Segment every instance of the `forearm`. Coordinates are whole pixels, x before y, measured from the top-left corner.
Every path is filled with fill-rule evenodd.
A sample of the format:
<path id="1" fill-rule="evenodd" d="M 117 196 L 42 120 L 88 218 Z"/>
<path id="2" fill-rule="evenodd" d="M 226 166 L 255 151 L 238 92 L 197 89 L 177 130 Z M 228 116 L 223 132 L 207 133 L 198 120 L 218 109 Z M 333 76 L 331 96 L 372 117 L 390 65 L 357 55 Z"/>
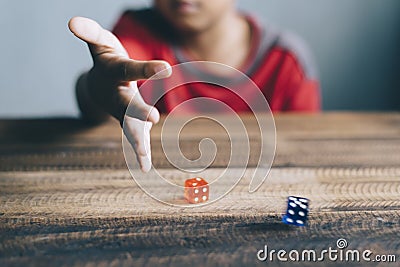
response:
<path id="1" fill-rule="evenodd" d="M 92 123 L 100 123 L 108 119 L 109 115 L 105 112 L 95 103 L 93 101 L 89 94 L 88 87 L 88 82 L 87 80 L 88 72 L 84 72 L 78 79 L 76 85 L 76 97 L 78 106 L 81 112 L 82 118 Z"/>

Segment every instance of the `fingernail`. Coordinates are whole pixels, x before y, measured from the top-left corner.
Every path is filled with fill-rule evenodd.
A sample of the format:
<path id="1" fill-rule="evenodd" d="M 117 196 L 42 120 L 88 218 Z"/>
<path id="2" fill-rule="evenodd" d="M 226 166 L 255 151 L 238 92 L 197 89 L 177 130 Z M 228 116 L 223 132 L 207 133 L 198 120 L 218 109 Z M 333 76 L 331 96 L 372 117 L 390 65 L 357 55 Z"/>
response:
<path id="1" fill-rule="evenodd" d="M 172 70 L 170 66 L 166 64 L 159 64 L 155 66 L 153 70 L 154 70 L 155 74 L 154 78 L 165 78 L 170 76 L 172 72 Z"/>
<path id="2" fill-rule="evenodd" d="M 142 172 L 146 173 L 150 171 L 152 165 L 149 156 L 140 156 L 140 163 Z"/>
<path id="3" fill-rule="evenodd" d="M 159 119 L 160 119 L 160 115 L 157 109 L 153 107 L 149 113 L 148 118 L 148 120 L 155 124 L 158 123 Z M 151 126 L 150 129 L 152 128 Z"/>

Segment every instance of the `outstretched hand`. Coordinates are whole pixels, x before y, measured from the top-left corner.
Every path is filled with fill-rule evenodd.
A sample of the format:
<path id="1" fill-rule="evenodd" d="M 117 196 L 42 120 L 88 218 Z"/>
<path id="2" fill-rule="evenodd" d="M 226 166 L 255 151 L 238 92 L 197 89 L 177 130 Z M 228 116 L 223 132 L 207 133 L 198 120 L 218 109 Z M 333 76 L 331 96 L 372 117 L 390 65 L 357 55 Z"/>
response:
<path id="1" fill-rule="evenodd" d="M 136 81 L 141 79 L 158 78 L 165 78 L 171 75 L 171 67 L 167 62 L 155 60 L 151 61 L 139 61 L 130 59 L 125 49 L 116 36 L 109 31 L 104 29 L 96 22 L 90 19 L 81 17 L 74 17 L 69 22 L 69 28 L 74 35 L 88 44 L 93 60 L 94 64 L 87 76 L 87 94 L 91 101 L 104 111 L 110 114 L 120 121 L 121 125 L 124 121 L 124 132 L 134 149 L 142 171 L 146 172 L 150 170 L 151 166 L 150 141 L 150 130 L 153 124 L 158 122 L 160 115 L 156 108 L 145 103 L 139 92 Z M 133 111 L 127 116 L 125 113 L 130 102 Z"/>

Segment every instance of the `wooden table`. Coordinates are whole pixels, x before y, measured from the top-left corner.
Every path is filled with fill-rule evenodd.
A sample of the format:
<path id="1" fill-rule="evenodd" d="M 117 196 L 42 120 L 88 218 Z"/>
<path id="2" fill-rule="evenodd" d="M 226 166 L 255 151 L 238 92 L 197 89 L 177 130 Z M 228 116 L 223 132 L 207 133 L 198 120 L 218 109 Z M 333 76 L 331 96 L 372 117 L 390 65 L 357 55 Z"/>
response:
<path id="1" fill-rule="evenodd" d="M 83 266 L 253 266 L 280 265 L 278 260 L 262 262 L 257 259 L 257 252 L 267 245 L 269 249 L 289 251 L 295 249 L 301 252 L 308 249 L 321 251 L 330 247 L 337 249 L 337 240 L 342 237 L 349 243 L 346 249 L 371 250 L 373 255 L 395 255 L 396 263 L 385 263 L 380 266 L 398 266 L 400 259 L 400 113 L 327 113 L 315 115 L 279 114 L 275 115 L 277 131 L 277 150 L 272 170 L 267 180 L 255 194 L 247 193 L 249 179 L 246 175 L 231 193 L 216 203 L 198 208 L 176 208 L 157 202 L 141 191 L 128 172 L 121 149 L 121 130 L 116 122 L 111 121 L 98 126 L 89 126 L 77 119 L 0 120 L 0 266 Z M 307 227 L 293 227 L 280 223 L 288 195 L 298 195 L 311 199 L 309 221 Z M 153 150 L 154 161 L 161 172 L 174 173 L 161 154 Z M 362 262 L 329 261 L 326 256 L 323 265 L 366 265 Z M 210 172 L 223 168 L 223 159 L 216 162 Z M 195 146 L 196 138 L 192 138 L 185 147 Z M 161 129 L 157 125 L 152 133 L 154 137 Z M 312 264 L 303 260 L 299 266 Z M 257 139 L 251 144 L 257 146 Z"/>

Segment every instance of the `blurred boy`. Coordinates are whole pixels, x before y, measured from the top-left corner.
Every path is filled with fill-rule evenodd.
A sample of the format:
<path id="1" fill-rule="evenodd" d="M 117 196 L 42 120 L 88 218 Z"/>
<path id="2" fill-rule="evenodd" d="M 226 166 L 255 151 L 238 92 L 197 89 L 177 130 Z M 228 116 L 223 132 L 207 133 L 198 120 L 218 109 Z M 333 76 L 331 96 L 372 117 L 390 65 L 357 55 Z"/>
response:
<path id="1" fill-rule="evenodd" d="M 76 17 L 70 20 L 69 28 L 77 37 L 88 43 L 94 62 L 93 68 L 86 74 L 82 75 L 77 84 L 77 99 L 84 117 L 97 122 L 110 114 L 123 123 L 126 109 L 131 99 L 135 95 L 131 104 L 135 111 L 125 120 L 126 134 L 133 145 L 142 169 L 146 171 L 150 169 L 149 142 L 150 137 L 141 130 L 144 123 L 150 127 L 160 119 L 158 110 L 146 104 L 152 97 L 152 91 L 141 91 L 142 96 L 138 95 L 137 81 L 147 79 L 157 73 L 158 78 L 168 77 L 171 73 L 170 66 L 189 61 L 201 60 L 222 63 L 238 69 L 249 76 L 258 86 L 268 101 L 272 111 L 297 111 L 312 112 L 320 109 L 319 85 L 307 51 L 301 43 L 291 36 L 269 28 L 264 28 L 252 17 L 236 11 L 234 0 L 154 0 L 154 7 L 150 9 L 125 12 L 119 20 L 112 33 L 102 28 L 95 22 L 86 18 Z M 217 99 L 226 103 L 238 112 L 249 111 L 246 106 L 238 104 L 238 100 L 227 94 L 221 94 L 218 87 L 214 85 L 198 84 L 165 96 L 156 106 L 162 112 L 169 112 L 180 102 L 175 99 L 200 96 Z"/>

